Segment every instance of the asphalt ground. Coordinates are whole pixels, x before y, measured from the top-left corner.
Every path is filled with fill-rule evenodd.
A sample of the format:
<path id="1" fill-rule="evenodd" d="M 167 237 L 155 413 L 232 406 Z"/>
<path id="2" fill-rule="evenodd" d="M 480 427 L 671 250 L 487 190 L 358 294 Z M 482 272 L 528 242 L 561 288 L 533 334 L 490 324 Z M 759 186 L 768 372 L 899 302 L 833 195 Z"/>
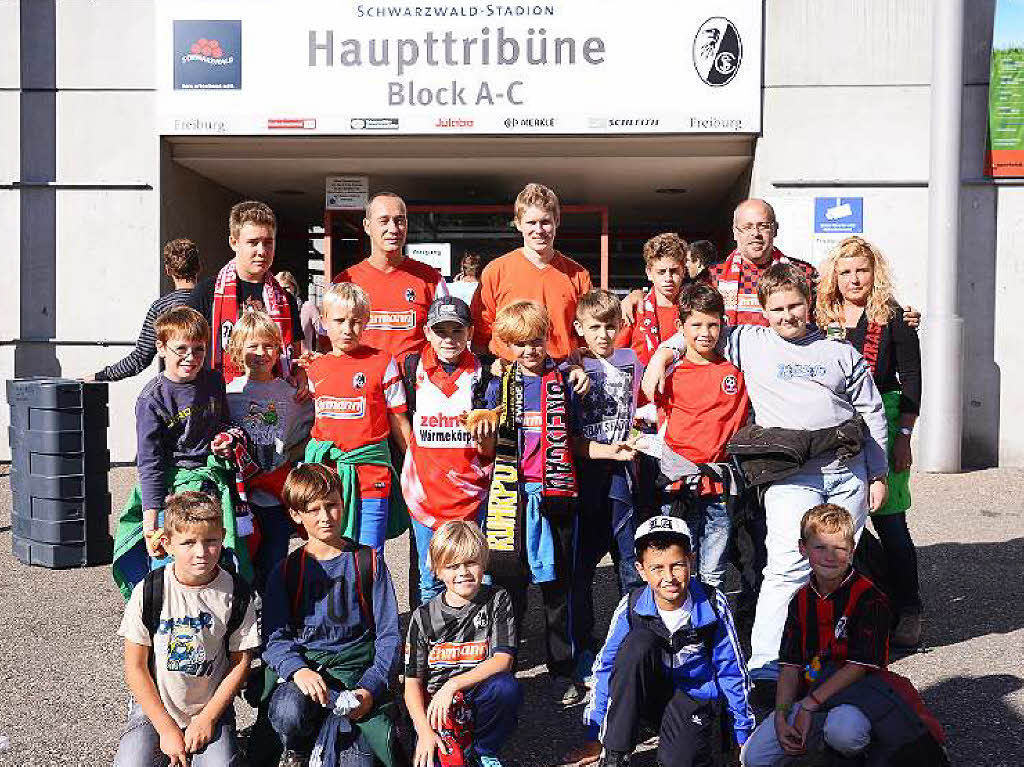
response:
<path id="1" fill-rule="evenodd" d="M 896 660 L 892 669 L 911 678 L 947 731 L 954 765 L 1024 766 L 1024 476 L 1024 470 L 1000 469 L 953 475 L 914 475 L 912 482 L 915 506 L 910 513 L 911 528 L 919 549 L 921 578 L 926 606 L 925 650 Z M 0 755 L 0 765 L 110 765 L 126 713 L 127 694 L 121 668 L 122 644 L 116 635 L 123 604 L 106 567 L 54 571 L 21 565 L 11 556 L 10 486 L 6 468 L 0 468 L 0 750 L 6 737 L 10 744 Z M 563 690 L 544 672 L 539 602 L 533 593 L 519 660 L 526 699 L 518 731 L 504 754 L 506 766 L 537 767 L 553 762 L 581 738 L 580 707 L 563 712 L 554 704 Z M 389 543 L 387 554 L 403 610 L 407 605 L 407 542 L 402 539 Z M 610 565 L 601 568 L 593 586 L 601 623 L 606 626 L 617 597 Z M 133 468 L 116 468 L 109 481 L 116 510 L 121 507 L 135 478 Z M 237 706 L 241 725 L 252 720 L 251 709 L 239 702 Z M 650 752 L 640 763 L 652 764 Z"/>

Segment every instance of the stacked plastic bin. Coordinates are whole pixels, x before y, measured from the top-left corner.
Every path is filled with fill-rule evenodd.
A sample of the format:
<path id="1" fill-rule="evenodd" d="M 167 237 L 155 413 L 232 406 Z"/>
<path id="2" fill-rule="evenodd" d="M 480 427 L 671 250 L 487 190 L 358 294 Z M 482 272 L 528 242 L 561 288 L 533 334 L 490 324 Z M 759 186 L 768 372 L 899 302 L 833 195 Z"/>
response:
<path id="1" fill-rule="evenodd" d="M 7 396 L 10 407 L 9 439 L 12 453 L 11 484 L 13 499 L 12 529 L 14 554 L 23 563 L 51 568 L 76 567 L 110 562 L 112 554 L 112 540 L 109 531 L 111 500 L 108 488 L 109 454 L 107 447 L 108 403 L 107 384 L 52 378 L 30 378 L 7 381 Z"/>

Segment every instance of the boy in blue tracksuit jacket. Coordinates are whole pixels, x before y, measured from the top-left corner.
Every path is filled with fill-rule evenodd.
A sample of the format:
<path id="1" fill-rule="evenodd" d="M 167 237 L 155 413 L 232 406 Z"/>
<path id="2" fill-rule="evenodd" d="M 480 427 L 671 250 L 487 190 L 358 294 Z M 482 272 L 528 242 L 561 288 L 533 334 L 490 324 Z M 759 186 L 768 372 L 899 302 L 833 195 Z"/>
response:
<path id="1" fill-rule="evenodd" d="M 595 663 L 596 687 L 584 714 L 590 741 L 583 749 L 592 756 L 603 746 L 600 767 L 627 765 L 636 744 L 639 723 L 645 721 L 660 729 L 658 760 L 665 767 L 710 767 L 712 726 L 721 700 L 728 707 L 737 743 L 743 744 L 756 724 L 748 700 L 750 685 L 742 652 L 725 595 L 691 577 L 693 560 L 689 532 L 683 519 L 656 515 L 639 527 L 635 538 L 637 570 L 648 585 L 635 590 L 621 600 L 612 619 L 607 639 Z"/>

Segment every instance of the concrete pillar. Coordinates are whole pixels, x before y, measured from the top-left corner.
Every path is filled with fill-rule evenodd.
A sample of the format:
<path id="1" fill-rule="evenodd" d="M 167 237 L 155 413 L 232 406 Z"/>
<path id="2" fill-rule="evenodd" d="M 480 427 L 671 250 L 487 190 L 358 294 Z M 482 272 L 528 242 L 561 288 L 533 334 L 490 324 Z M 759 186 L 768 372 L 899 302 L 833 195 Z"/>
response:
<path id="1" fill-rule="evenodd" d="M 930 120 L 930 150 L 927 311 L 923 332 L 923 371 L 924 389 L 921 417 L 922 429 L 919 467 L 930 472 L 958 472 L 961 468 L 963 381 L 963 321 L 958 312 L 960 176 L 961 128 L 963 74 L 964 0 L 935 0 L 933 6 L 932 69 Z"/>

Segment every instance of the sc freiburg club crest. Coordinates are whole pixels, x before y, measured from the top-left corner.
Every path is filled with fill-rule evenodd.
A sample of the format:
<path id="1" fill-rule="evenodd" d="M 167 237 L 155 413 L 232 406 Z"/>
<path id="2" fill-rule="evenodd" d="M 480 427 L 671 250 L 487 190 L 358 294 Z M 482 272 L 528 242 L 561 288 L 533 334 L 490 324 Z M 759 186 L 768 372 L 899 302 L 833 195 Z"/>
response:
<path id="1" fill-rule="evenodd" d="M 737 30 L 734 24 L 724 17 L 712 17 L 705 21 L 698 30 L 693 43 L 693 61 L 698 74 L 706 84 L 713 87 L 724 86 L 734 78 L 740 67 L 742 56 L 742 44 Z"/>

